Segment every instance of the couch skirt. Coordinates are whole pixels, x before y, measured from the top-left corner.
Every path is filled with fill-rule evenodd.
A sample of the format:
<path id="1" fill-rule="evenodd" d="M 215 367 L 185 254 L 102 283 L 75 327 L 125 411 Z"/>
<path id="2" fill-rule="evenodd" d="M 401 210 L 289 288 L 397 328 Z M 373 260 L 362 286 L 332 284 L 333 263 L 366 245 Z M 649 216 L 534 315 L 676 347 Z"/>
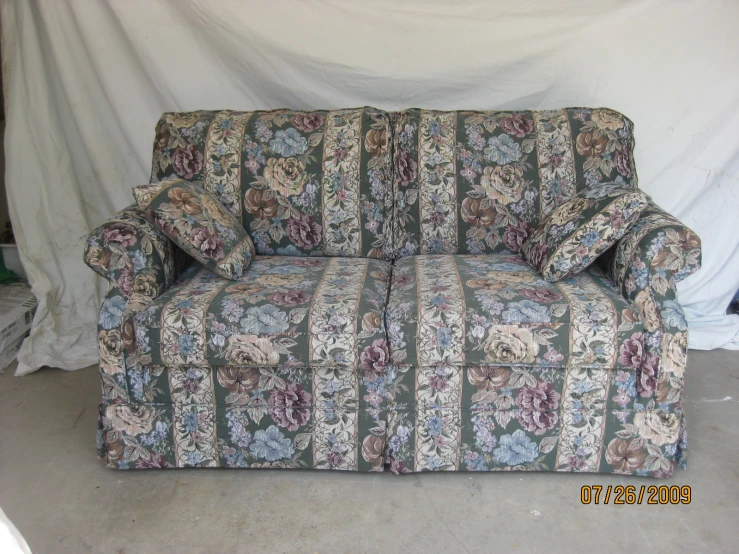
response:
<path id="1" fill-rule="evenodd" d="M 576 367 L 506 366 L 388 366 L 383 374 L 339 367 L 329 368 L 146 368 L 129 373 L 126 380 L 128 402 L 108 399 L 100 405 L 98 451 L 110 468 L 127 469 L 201 467 L 322 469 L 403 473 L 427 471 L 551 471 L 615 473 L 655 477 L 670 477 L 676 465 L 685 466 L 687 445 L 685 419 L 680 409 L 666 409 L 676 404 L 658 404 L 659 397 L 639 398 L 634 371 Z"/>
<path id="2" fill-rule="evenodd" d="M 392 472 L 399 473 L 427 471 L 549 471 L 616 473 L 655 477 L 669 477 L 677 464 L 685 465 L 686 440 L 685 421 L 682 412 L 663 409 L 651 399 L 637 397 L 636 376 L 634 371 L 573 367 L 511 366 L 464 367 L 460 366 L 435 366 L 429 367 L 401 366 L 390 370 L 387 381 L 390 394 L 386 460 Z"/>
<path id="3" fill-rule="evenodd" d="M 341 367 L 296 368 L 208 367 L 170 368 L 138 368 L 128 373 L 125 385 L 131 402 L 105 401 L 100 405 L 98 451 L 110 467 L 122 469 L 191 467 L 273 468 L 303 468 L 360 471 L 383 471 L 386 420 L 384 376 L 380 373 Z"/>

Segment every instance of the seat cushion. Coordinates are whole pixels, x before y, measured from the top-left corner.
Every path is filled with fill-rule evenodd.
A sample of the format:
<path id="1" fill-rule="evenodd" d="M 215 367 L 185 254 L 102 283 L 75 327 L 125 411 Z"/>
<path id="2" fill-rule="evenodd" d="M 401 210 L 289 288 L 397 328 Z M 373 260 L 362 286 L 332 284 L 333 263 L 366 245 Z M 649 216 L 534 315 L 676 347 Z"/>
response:
<path id="1" fill-rule="evenodd" d="M 138 364 L 145 366 L 209 365 L 306 367 L 311 366 L 343 366 L 381 373 L 389 359 L 383 323 L 391 264 L 380 260 L 349 258 L 256 257 L 239 281 L 231 281 L 220 277 L 203 268 L 191 268 L 192 274 L 161 296 L 149 307 L 135 316 L 134 326 Z"/>
<path id="2" fill-rule="evenodd" d="M 427 255 L 399 259 L 394 269 L 387 316 L 390 354 L 396 365 L 512 366 L 533 364 L 558 368 L 573 365 L 607 368 L 637 368 L 642 362 L 644 347 L 643 327 L 635 310 L 623 299 L 600 269 L 591 268 L 571 278 L 554 283 L 547 282 L 517 254 L 491 254 L 487 255 Z M 645 372 L 645 378 L 655 378 L 658 360 L 650 360 L 655 372 Z"/>

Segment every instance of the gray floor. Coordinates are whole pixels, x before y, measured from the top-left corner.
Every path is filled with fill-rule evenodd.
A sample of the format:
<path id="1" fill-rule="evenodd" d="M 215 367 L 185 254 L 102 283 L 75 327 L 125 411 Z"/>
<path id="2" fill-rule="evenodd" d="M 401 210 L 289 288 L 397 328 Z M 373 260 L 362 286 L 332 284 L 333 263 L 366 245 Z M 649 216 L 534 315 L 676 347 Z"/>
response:
<path id="1" fill-rule="evenodd" d="M 106 469 L 94 454 L 95 410 L 99 392 L 95 368 L 74 372 L 44 370 L 23 378 L 12 378 L 13 366 L 0 378 L 0 505 L 26 538 L 34 553 L 91 552 L 132 553 L 147 552 L 288 552 L 292 553 L 561 551 L 626 552 L 737 552 L 739 544 L 739 351 L 690 352 L 686 403 L 690 436 L 689 469 L 664 482 L 608 476 L 549 474 L 470 474 L 405 476 L 277 471 L 200 470 L 118 472 Z M 580 499 L 581 485 L 654 484 L 691 485 L 692 503 L 686 506 L 582 506 Z"/>

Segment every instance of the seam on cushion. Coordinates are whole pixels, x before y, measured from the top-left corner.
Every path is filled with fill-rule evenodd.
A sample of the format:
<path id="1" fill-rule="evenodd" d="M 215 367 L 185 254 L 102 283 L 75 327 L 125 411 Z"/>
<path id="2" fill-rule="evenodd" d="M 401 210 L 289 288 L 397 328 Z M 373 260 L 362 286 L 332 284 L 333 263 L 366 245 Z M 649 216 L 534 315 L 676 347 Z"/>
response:
<path id="1" fill-rule="evenodd" d="M 321 336 L 330 335 L 338 337 L 353 337 L 354 335 L 350 333 L 341 333 L 321 332 L 317 333 L 305 332 L 300 332 L 296 333 L 287 333 L 265 334 L 245 334 L 241 335 L 256 338 L 264 338 L 268 339 L 275 338 L 290 338 L 304 336 Z M 158 365 L 164 365 L 163 363 Z"/>
<path id="2" fill-rule="evenodd" d="M 494 326 L 514 326 L 518 328 L 533 329 L 544 327 L 550 327 L 566 325 L 571 327 L 572 321 L 571 317 L 569 320 L 565 321 L 546 322 L 538 323 L 533 322 L 531 323 L 517 323 L 515 322 L 491 324 Z M 408 320 L 404 322 L 407 325 L 418 325 L 418 320 Z M 416 337 L 417 339 L 417 332 Z"/>
<path id="3" fill-rule="evenodd" d="M 238 408 L 248 408 L 248 406 L 241 406 L 237 404 L 217 403 L 195 403 L 181 402 L 177 403 L 171 402 L 131 402 L 120 404 L 116 404 L 109 402 L 102 402 L 99 406 L 136 406 L 159 407 L 169 409 L 173 407 L 182 408 L 198 407 L 219 408 L 227 408 L 231 409 Z M 386 406 L 379 408 L 375 408 L 368 404 L 355 407 L 341 406 L 334 408 L 323 407 L 319 405 L 310 404 L 308 405 L 294 405 L 293 408 L 298 409 L 309 409 L 315 411 L 326 412 L 355 413 L 359 414 L 377 410 L 384 411 L 390 408 Z"/>
<path id="4" fill-rule="evenodd" d="M 359 362 L 352 364 L 311 364 L 301 361 L 301 365 L 290 365 L 286 363 L 274 366 L 266 366 L 262 364 L 247 365 L 243 364 L 236 366 L 232 363 L 225 362 L 223 363 L 215 363 L 219 360 L 214 361 L 212 360 L 199 364 L 166 365 L 164 364 L 152 364 L 148 366 L 163 367 L 167 369 L 188 369 L 192 367 L 214 369 L 226 367 L 236 367 L 242 369 L 248 369 L 263 368 L 267 367 L 271 369 L 286 370 L 290 369 L 295 370 L 310 370 L 318 368 L 324 368 L 345 369 L 355 371 L 359 371 Z"/>
<path id="5" fill-rule="evenodd" d="M 402 403 L 398 402 L 388 406 L 383 410 L 397 412 L 426 412 L 444 410 L 458 412 L 460 409 L 458 406 L 448 406 L 426 405 L 414 403 Z M 543 410 L 515 409 L 498 409 L 494 407 L 471 407 L 462 407 L 461 411 L 470 413 L 483 412 L 525 413 L 546 413 L 561 414 L 564 410 L 558 409 Z M 616 413 L 643 413 L 645 410 L 627 409 L 593 410 L 583 408 L 581 409 L 566 410 L 566 413 L 576 413 L 601 414 L 606 415 Z M 653 413 L 682 416 L 683 410 L 668 410 L 659 408 L 650 411 Z M 612 419 L 614 422 L 617 418 Z"/>
<path id="6" fill-rule="evenodd" d="M 602 364 L 529 364 L 516 364 L 497 362 L 463 363 L 465 364 L 453 363 L 440 363 L 431 364 L 403 363 L 394 363 L 395 368 L 417 368 L 440 367 L 464 368 L 475 367 L 497 367 L 516 368 L 540 370 L 553 369 L 557 369 L 566 370 L 575 367 L 600 370 L 612 372 L 615 371 L 635 371 L 635 369 L 624 365 L 606 366 Z"/>

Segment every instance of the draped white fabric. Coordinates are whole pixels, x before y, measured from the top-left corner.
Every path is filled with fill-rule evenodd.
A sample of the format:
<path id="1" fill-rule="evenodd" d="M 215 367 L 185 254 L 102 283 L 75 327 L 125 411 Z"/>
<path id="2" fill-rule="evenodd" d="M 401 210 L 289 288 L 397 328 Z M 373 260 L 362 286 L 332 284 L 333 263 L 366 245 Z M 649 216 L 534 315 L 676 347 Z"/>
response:
<path id="1" fill-rule="evenodd" d="M 133 200 L 129 188 L 148 181 L 154 124 L 163 111 L 203 109 L 330 108 L 370 105 L 389 110 L 408 107 L 504 109 L 515 108 L 541 109 L 568 106 L 608 106 L 623 112 L 635 122 L 640 186 L 665 208 L 695 230 L 703 240 L 704 268 L 679 286 L 680 299 L 690 317 L 691 347 L 739 346 L 739 317 L 723 314 L 739 283 L 739 74 L 737 70 L 739 3 L 715 1 L 689 2 L 632 0 L 594 3 L 588 0 L 481 1 L 362 0 L 245 2 L 220 0 L 2 0 L 3 54 L 8 63 L 7 185 L 12 217 L 26 270 L 40 302 L 32 334 L 20 353 L 20 375 L 46 365 L 72 370 L 96 363 L 96 319 L 106 284 L 82 264 L 82 251 L 86 233 Z"/>

